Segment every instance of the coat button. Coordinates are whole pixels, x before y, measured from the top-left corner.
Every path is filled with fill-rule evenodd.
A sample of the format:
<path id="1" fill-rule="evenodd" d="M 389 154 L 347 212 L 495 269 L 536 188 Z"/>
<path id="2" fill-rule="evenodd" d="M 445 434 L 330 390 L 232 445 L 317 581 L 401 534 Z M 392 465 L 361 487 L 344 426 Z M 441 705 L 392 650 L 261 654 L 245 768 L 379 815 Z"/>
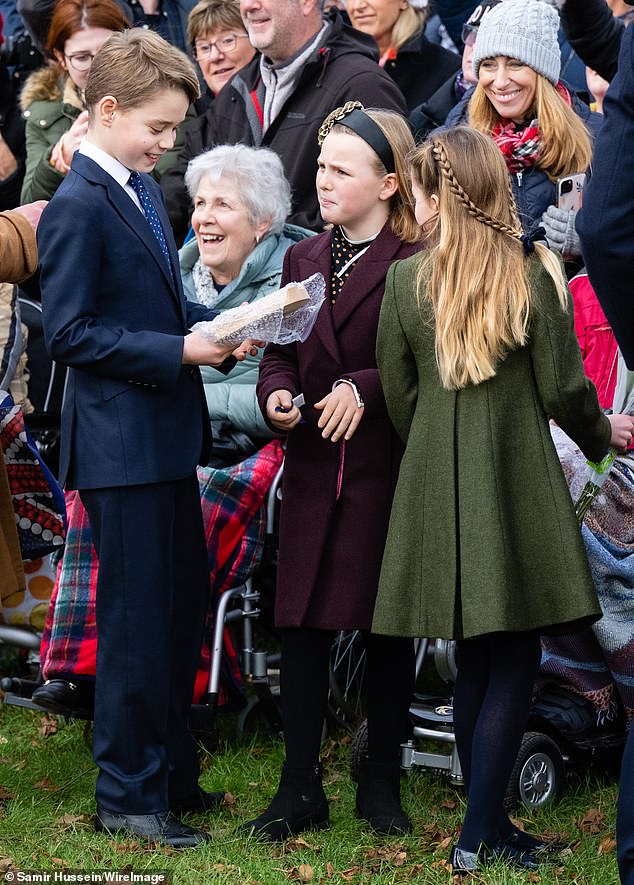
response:
<path id="1" fill-rule="evenodd" d="M 47 120 L 43 119 L 42 118 L 39 122 L 39 124 L 41 127 L 45 127 L 47 124 Z"/>

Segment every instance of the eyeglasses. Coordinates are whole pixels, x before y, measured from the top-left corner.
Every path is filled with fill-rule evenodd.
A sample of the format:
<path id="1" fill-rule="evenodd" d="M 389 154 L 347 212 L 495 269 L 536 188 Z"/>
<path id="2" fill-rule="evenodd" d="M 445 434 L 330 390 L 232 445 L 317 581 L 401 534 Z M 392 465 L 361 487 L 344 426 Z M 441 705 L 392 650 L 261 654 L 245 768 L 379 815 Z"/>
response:
<path id="1" fill-rule="evenodd" d="M 88 52 L 80 52 L 70 55 L 64 55 L 65 59 L 69 62 L 70 66 L 77 72 L 82 73 L 88 71 L 90 68 L 95 55 Z"/>
<path id="2" fill-rule="evenodd" d="M 239 39 L 248 39 L 248 34 L 232 34 L 221 38 L 216 41 L 211 41 L 204 43 L 196 43 L 194 49 L 194 54 L 197 59 L 201 59 L 208 58 L 215 47 L 219 54 L 229 54 L 236 50 Z"/>
<path id="3" fill-rule="evenodd" d="M 462 31 L 461 36 L 462 41 L 465 46 L 472 46 L 475 44 L 478 28 L 468 24 L 464 24 Z"/>

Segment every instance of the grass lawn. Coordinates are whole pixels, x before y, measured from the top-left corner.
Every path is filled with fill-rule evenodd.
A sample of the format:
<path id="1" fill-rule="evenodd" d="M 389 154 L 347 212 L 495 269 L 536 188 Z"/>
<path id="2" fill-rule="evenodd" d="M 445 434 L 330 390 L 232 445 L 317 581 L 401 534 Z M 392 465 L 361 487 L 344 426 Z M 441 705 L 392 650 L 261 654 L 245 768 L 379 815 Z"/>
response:
<path id="1" fill-rule="evenodd" d="M 213 839 L 203 847 L 179 852 L 166 849 L 152 849 L 133 841 L 120 844 L 92 830 L 95 771 L 90 752 L 90 732 L 83 722 L 58 720 L 13 707 L 0 706 L 0 870 L 100 870 L 167 871 L 175 883 L 227 883 L 234 885 L 275 885 L 288 882 L 339 883 L 420 883 L 438 885 L 454 882 L 446 862 L 463 810 L 464 795 L 440 777 L 415 772 L 403 782 L 404 802 L 415 824 L 412 836 L 390 841 L 376 836 L 354 817 L 354 789 L 348 774 L 350 739 L 345 734 L 329 739 L 324 746 L 326 792 L 331 802 L 331 829 L 291 840 L 281 847 L 246 839 L 239 831 L 239 823 L 262 810 L 276 788 L 283 751 L 279 739 L 257 735 L 240 744 L 235 738 L 233 717 L 221 717 L 215 746 L 202 751 L 202 784 L 209 789 L 230 791 L 227 805 L 212 816 L 190 818 L 190 822 L 209 830 Z M 593 772 L 569 776 L 567 793 L 557 806 L 532 818 L 520 814 L 520 822 L 534 833 L 560 833 L 571 844 L 561 857 L 537 874 L 518 873 L 500 866 L 470 881 L 492 883 L 580 883 L 584 885 L 618 885 L 614 845 L 616 783 L 608 777 Z"/>

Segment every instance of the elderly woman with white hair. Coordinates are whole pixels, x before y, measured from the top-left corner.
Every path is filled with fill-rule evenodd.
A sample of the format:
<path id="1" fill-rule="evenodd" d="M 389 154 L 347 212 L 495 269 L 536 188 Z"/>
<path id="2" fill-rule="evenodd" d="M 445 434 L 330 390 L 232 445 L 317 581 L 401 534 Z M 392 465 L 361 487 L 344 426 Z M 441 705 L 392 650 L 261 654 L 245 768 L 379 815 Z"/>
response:
<path id="1" fill-rule="evenodd" d="M 355 28 L 372 36 L 377 42 L 380 55 L 379 64 L 394 80 L 404 95 L 409 112 L 428 98 L 461 67 L 460 56 L 427 39 L 424 34 L 429 5 L 423 0 L 347 0 L 346 8 L 352 24 Z"/>
<path id="2" fill-rule="evenodd" d="M 312 234 L 307 230 L 285 223 L 291 204 L 291 192 L 279 157 L 272 150 L 236 144 L 216 147 L 191 160 L 185 178 L 185 182 L 194 206 L 192 225 L 195 237 L 184 245 L 179 254 L 185 297 L 220 311 L 253 301 L 279 288 L 284 254 L 290 245 Z M 202 374 L 210 419 L 213 423 L 223 420 L 252 439 L 270 438 L 272 434 L 262 417 L 255 395 L 259 358 L 248 356 L 228 377 L 211 367 L 202 367 Z M 220 439 L 219 428 L 214 426 L 215 446 Z"/>

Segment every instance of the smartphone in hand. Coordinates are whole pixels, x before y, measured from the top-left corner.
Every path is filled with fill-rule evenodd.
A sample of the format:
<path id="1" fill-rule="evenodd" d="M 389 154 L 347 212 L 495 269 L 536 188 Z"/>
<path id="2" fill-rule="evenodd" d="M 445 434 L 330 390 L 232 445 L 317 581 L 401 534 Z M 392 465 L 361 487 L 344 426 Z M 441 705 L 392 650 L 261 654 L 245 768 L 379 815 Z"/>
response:
<path id="1" fill-rule="evenodd" d="M 583 191 L 586 180 L 585 172 L 561 177 L 557 182 L 557 206 L 562 209 L 579 211 L 582 205 Z"/>

